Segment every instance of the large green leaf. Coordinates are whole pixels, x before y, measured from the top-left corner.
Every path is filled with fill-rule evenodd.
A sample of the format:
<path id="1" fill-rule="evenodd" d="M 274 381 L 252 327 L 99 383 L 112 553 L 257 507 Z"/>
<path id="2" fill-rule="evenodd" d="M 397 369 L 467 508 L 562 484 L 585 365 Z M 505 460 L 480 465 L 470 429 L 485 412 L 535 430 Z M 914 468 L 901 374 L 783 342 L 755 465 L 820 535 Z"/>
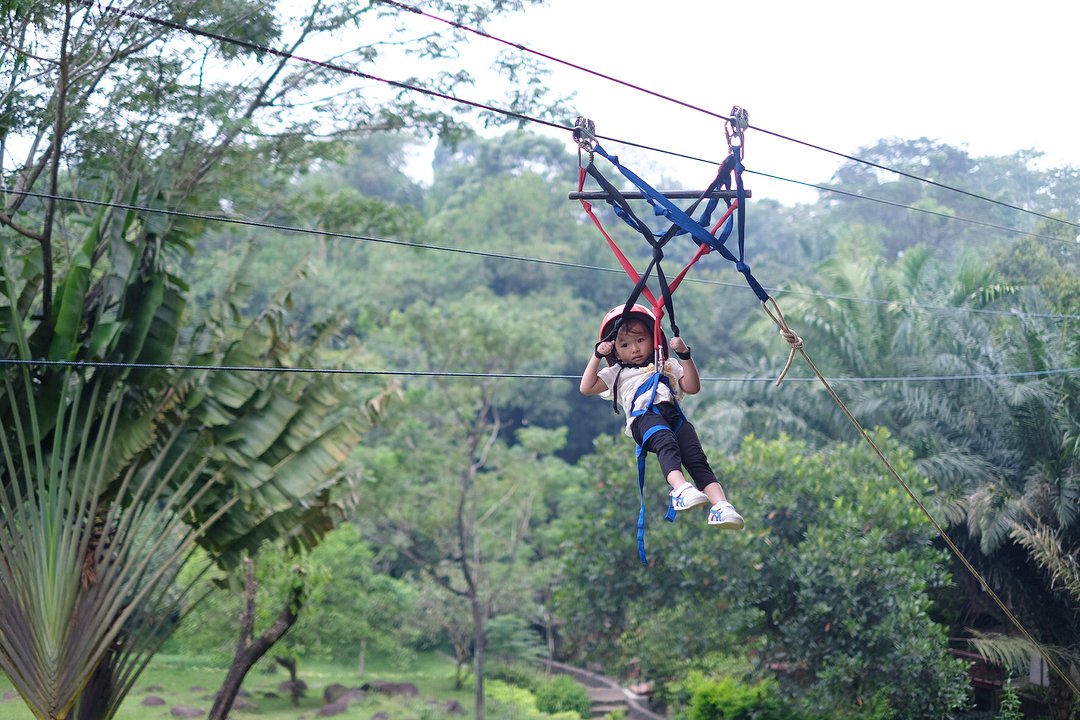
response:
<path id="1" fill-rule="evenodd" d="M 87 290 L 89 286 L 93 255 L 99 239 L 101 220 L 105 212 L 102 207 L 92 225 L 91 229 L 83 243 L 71 256 L 66 278 L 57 291 L 57 300 L 53 303 L 52 336 L 47 356 L 51 360 L 67 360 L 74 359 L 74 352 L 83 325 Z"/>

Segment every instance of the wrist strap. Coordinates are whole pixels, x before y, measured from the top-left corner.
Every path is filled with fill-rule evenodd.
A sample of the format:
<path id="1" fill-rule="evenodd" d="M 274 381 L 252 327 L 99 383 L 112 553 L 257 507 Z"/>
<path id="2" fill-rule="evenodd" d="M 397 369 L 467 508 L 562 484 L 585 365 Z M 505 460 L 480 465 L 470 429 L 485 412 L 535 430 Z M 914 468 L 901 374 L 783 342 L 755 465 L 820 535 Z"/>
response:
<path id="1" fill-rule="evenodd" d="M 688 346 L 685 353 L 674 350 L 675 355 L 682 360 L 687 360 L 691 359 L 691 348 Z"/>

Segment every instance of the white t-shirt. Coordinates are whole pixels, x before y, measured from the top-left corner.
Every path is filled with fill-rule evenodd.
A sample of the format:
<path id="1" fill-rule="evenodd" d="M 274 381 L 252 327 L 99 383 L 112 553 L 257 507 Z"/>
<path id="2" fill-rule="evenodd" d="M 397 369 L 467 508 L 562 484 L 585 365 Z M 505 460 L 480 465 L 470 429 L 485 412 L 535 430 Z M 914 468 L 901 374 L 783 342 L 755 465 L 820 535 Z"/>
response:
<path id="1" fill-rule="evenodd" d="M 630 426 L 635 418 L 630 412 L 647 407 L 652 392 L 642 393 L 632 408 L 630 406 L 638 389 L 655 374 L 655 365 L 651 363 L 643 367 L 622 367 L 618 364 L 601 368 L 597 374 L 607 387 L 599 396 L 605 399 L 612 399 L 612 389 L 618 376 L 619 403 L 626 418 L 625 434 L 632 437 Z M 657 385 L 654 403 L 676 400 L 681 394 L 679 382 L 685 373 L 680 363 L 669 358 L 665 362 L 665 373 L 676 392 L 674 396 L 667 384 L 661 382 Z"/>

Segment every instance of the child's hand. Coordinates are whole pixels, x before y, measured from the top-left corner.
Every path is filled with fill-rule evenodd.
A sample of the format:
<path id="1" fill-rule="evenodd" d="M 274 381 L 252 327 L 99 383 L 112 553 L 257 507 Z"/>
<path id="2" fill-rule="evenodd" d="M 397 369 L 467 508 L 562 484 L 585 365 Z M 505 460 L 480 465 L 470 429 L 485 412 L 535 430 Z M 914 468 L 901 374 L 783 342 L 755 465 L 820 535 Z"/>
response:
<path id="1" fill-rule="evenodd" d="M 679 335 L 671 338 L 669 345 L 673 351 L 684 353 L 688 351 L 688 347 L 684 340 Z"/>
<path id="2" fill-rule="evenodd" d="M 614 341 L 604 341 L 599 343 L 596 347 L 596 352 L 603 356 L 607 356 L 611 354 L 614 350 Z"/>

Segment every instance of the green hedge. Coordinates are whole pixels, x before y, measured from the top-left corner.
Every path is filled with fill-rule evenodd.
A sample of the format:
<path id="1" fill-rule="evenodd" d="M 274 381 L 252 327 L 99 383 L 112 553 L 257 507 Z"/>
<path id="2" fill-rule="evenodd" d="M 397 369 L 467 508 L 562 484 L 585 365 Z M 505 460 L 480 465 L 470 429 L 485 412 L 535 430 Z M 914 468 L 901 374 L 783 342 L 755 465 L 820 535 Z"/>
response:
<path id="1" fill-rule="evenodd" d="M 689 713 L 689 720 L 793 720 L 791 712 L 783 708 L 776 695 L 774 686 L 768 682 L 763 682 L 753 686 L 740 683 L 730 678 L 702 681 L 694 690 Z"/>
<path id="2" fill-rule="evenodd" d="M 536 700 L 538 708 L 541 712 L 552 714 L 565 711 L 576 712 L 582 718 L 590 718 L 591 708 L 591 703 L 584 687 L 568 676 L 557 676 L 539 687 L 536 692 Z"/>

